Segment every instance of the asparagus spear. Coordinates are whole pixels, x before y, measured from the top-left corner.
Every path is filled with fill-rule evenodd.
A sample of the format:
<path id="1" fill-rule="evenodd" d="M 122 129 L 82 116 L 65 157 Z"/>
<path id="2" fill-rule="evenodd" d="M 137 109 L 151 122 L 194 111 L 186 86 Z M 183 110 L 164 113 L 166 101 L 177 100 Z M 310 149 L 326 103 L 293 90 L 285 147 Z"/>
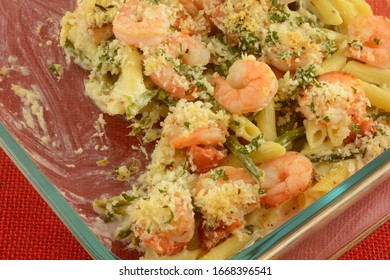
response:
<path id="1" fill-rule="evenodd" d="M 304 136 L 305 136 L 305 128 L 303 127 L 298 127 L 300 128 L 293 129 L 289 131 L 286 132 L 277 138 L 276 137 L 275 142 L 283 146 L 288 150 L 289 150 L 292 148 L 294 141 Z"/>
<path id="2" fill-rule="evenodd" d="M 226 140 L 225 145 L 227 148 L 229 150 L 243 163 L 245 167 L 253 176 L 257 181 L 259 183 L 261 183 L 263 179 L 264 174 L 263 171 L 258 168 L 253 162 L 248 155 L 250 151 L 250 149 L 246 148 L 247 147 L 241 144 L 240 144 L 236 136 L 234 135 L 229 135 Z"/>
<path id="3" fill-rule="evenodd" d="M 335 152 L 331 154 L 321 155 L 307 155 L 308 158 L 313 162 L 337 162 L 343 160 L 351 159 L 361 154 L 360 152 L 352 152 L 348 154 L 344 153 L 341 153 Z"/>

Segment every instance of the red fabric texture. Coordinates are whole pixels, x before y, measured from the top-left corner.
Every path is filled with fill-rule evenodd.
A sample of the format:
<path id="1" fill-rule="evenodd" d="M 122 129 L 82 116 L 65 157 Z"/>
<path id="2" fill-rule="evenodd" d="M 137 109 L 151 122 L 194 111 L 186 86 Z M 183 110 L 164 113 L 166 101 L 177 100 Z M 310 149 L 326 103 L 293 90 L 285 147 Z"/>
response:
<path id="1" fill-rule="evenodd" d="M 88 254 L 56 215 L 12 162 L 2 149 L 0 149 L 0 242 L 0 259 L 12 259 L 16 260 L 27 259 L 38 259 L 55 260 L 60 259 L 64 260 L 68 259 L 79 260 L 92 259 Z M 340 259 L 347 260 L 390 260 L 390 220 L 357 245 L 344 254 Z"/>
<path id="2" fill-rule="evenodd" d="M 0 148 L 0 259 L 12 259 L 16 260 L 25 259 L 45 259 L 55 260 L 60 259 L 64 260 L 69 259 L 92 259 L 75 238 L 15 166 L 5 153 Z M 343 260 L 390 260 L 390 221 L 388 221 L 358 244 L 339 258 Z M 369 3 L 373 4 L 373 9 L 376 14 L 380 13 L 390 15 L 389 9 L 385 7 L 385 0 L 368 0 Z"/>

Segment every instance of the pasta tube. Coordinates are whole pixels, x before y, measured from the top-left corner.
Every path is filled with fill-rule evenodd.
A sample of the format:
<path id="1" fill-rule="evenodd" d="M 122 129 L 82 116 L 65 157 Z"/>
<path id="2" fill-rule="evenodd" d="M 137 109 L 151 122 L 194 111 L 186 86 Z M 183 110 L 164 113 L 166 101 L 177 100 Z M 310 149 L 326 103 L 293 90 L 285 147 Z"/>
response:
<path id="1" fill-rule="evenodd" d="M 302 210 L 310 205 L 316 201 L 327 193 L 342 182 L 349 177 L 350 174 L 346 165 L 341 165 L 333 170 L 329 175 L 324 177 L 317 183 L 306 191 L 298 195 L 298 205 Z"/>
<path id="2" fill-rule="evenodd" d="M 353 4 L 358 14 L 363 15 L 369 15 L 369 16 L 373 15 L 373 12 L 370 5 L 364 0 L 347 0 Z"/>
<path id="3" fill-rule="evenodd" d="M 384 84 L 390 85 L 390 69 L 384 69 L 372 66 L 354 61 L 350 61 L 341 69 L 346 72 L 351 74 L 357 78 L 369 83 L 372 83 L 378 85 L 386 85 Z"/>
<path id="4" fill-rule="evenodd" d="M 286 148 L 279 144 L 275 142 L 270 141 L 266 141 L 255 151 L 249 154 L 249 157 L 252 159 L 253 163 L 257 164 L 265 162 L 274 158 L 280 157 L 284 155 L 286 152 Z"/>
<path id="5" fill-rule="evenodd" d="M 333 71 L 338 71 L 342 69 L 346 65 L 347 61 L 344 50 L 340 50 L 335 53 L 323 61 L 319 73 L 320 74 Z"/>
<path id="6" fill-rule="evenodd" d="M 252 141 L 253 139 L 261 134 L 261 132 L 257 126 L 244 116 L 240 115 L 233 115 L 232 119 L 230 123 L 229 128 L 235 132 L 236 136 L 244 139 L 248 141 Z"/>
<path id="7" fill-rule="evenodd" d="M 306 129 L 306 138 L 308 143 L 311 149 L 312 148 L 313 149 L 321 145 L 325 141 L 327 134 L 326 128 L 324 125 L 318 124 L 317 124 L 315 120 L 304 120 L 304 125 Z"/>
<path id="8" fill-rule="evenodd" d="M 308 4 L 308 7 L 318 18 L 320 20 L 325 24 L 330 25 L 339 25 L 343 23 L 343 20 L 339 12 L 333 5 L 330 1 L 314 0 L 310 0 Z"/>
<path id="9" fill-rule="evenodd" d="M 256 122 L 259 129 L 263 134 L 265 140 L 274 141 L 277 137 L 276 126 L 275 105 L 273 101 L 272 101 L 268 103 L 268 104 L 256 117 Z"/>
<path id="10" fill-rule="evenodd" d="M 354 5 L 346 0 L 332 0 L 330 1 L 339 13 L 342 19 L 342 23 L 339 27 L 340 31 L 346 34 L 348 27 L 349 24 L 358 13 Z M 320 1 L 321 3 L 322 4 L 329 1 Z"/>
<path id="11" fill-rule="evenodd" d="M 390 112 L 390 92 L 384 90 L 374 85 L 361 80 L 359 80 L 359 81 L 365 92 L 366 96 L 369 100 L 372 105 L 387 112 Z"/>

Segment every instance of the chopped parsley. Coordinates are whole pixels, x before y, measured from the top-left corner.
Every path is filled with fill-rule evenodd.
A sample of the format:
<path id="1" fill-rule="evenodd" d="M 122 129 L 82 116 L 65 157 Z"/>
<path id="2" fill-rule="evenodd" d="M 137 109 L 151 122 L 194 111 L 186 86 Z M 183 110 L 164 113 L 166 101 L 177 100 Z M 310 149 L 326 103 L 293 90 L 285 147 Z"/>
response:
<path id="1" fill-rule="evenodd" d="M 107 211 L 106 216 L 104 220 L 104 223 L 108 223 L 111 222 L 114 217 L 114 214 L 112 212 L 108 212 Z"/>
<path id="2" fill-rule="evenodd" d="M 337 50 L 337 46 L 336 42 L 328 39 L 323 43 L 325 48 L 325 53 L 329 55 L 330 55 L 336 52 Z"/>
<path id="3" fill-rule="evenodd" d="M 352 130 L 358 134 L 360 133 L 360 129 L 358 125 L 354 123 L 353 125 L 352 123 Z"/>
<path id="4" fill-rule="evenodd" d="M 357 40 L 354 40 L 350 42 L 349 41 L 348 46 L 358 51 L 362 51 L 363 50 L 363 46 L 361 42 Z"/>
<path id="5" fill-rule="evenodd" d="M 243 153 L 244 154 L 248 154 L 252 152 L 257 150 L 261 145 L 264 141 L 263 136 L 263 134 L 259 134 L 258 136 L 253 139 L 252 140 L 249 144 L 245 145 L 240 147 L 239 152 Z"/>
<path id="6" fill-rule="evenodd" d="M 379 45 L 380 43 L 380 39 L 376 38 L 373 39 L 373 40 L 376 45 Z"/>
<path id="7" fill-rule="evenodd" d="M 238 39 L 238 44 L 237 46 L 240 53 L 250 54 L 257 55 L 261 54 L 262 50 L 261 42 L 259 38 L 259 37 L 254 34 L 250 33 L 241 33 Z"/>
<path id="8" fill-rule="evenodd" d="M 50 64 L 49 70 L 55 75 L 59 77 L 61 77 L 62 76 L 64 71 L 62 65 L 58 64 L 52 64 L 51 66 Z"/>
<path id="9" fill-rule="evenodd" d="M 318 75 L 317 72 L 316 67 L 314 64 L 310 64 L 309 67 L 305 68 L 297 68 L 294 78 L 298 81 L 299 85 L 297 86 L 300 88 L 305 88 L 310 84 L 312 84 L 318 87 L 320 84 L 317 79 Z"/>
<path id="10" fill-rule="evenodd" d="M 131 195 L 131 196 L 125 193 L 122 193 L 121 195 L 125 200 L 130 202 L 135 200 L 139 198 L 139 196 L 135 196 Z"/>
<path id="11" fill-rule="evenodd" d="M 258 192 L 259 195 L 266 194 L 266 191 L 264 189 L 260 188 L 259 187 Z"/>
<path id="12" fill-rule="evenodd" d="M 226 170 L 220 169 L 215 169 L 211 170 L 211 178 L 215 181 L 221 178 L 221 179 L 225 181 L 229 180 L 228 176 L 225 171 Z"/>
<path id="13" fill-rule="evenodd" d="M 269 20 L 273 23 L 281 23 L 286 21 L 290 16 L 290 15 L 286 10 L 284 5 L 278 2 L 280 1 L 276 0 L 272 0 L 272 6 L 269 12 Z"/>
<path id="14" fill-rule="evenodd" d="M 163 224 L 166 224 L 171 223 L 175 216 L 173 212 L 169 206 L 168 205 L 164 205 L 163 207 L 164 209 L 168 209 L 171 217 Z"/>
<path id="15" fill-rule="evenodd" d="M 278 41 L 279 43 L 279 36 L 277 31 L 271 31 L 273 32 L 269 32 L 266 36 L 265 39 L 265 43 L 269 46 L 274 46 Z"/>

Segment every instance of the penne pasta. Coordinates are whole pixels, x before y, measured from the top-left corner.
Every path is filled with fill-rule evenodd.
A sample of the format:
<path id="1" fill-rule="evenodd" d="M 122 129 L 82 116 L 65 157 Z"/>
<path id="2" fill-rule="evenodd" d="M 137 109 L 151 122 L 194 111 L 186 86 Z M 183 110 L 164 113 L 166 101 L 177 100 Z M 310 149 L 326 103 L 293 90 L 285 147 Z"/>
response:
<path id="1" fill-rule="evenodd" d="M 342 19 L 342 22 L 338 27 L 341 32 L 346 33 L 348 29 L 349 24 L 358 13 L 353 3 L 350 2 L 346 0 L 329 0 L 339 13 Z M 320 1 L 323 2 L 328 2 L 326 1 Z"/>
<path id="2" fill-rule="evenodd" d="M 333 145 L 329 139 L 325 140 L 327 141 L 323 141 L 323 143 L 319 145 L 314 148 L 310 147 L 311 146 L 307 143 L 304 144 L 302 151 L 301 149 L 301 153 L 307 156 L 318 154 L 322 153 L 322 152 L 331 150 L 334 146 Z"/>
<path id="3" fill-rule="evenodd" d="M 275 158 L 283 156 L 286 152 L 286 149 L 281 145 L 275 142 L 270 141 L 266 141 L 255 151 L 249 154 L 249 156 L 255 164 L 257 164 L 262 163 Z"/>
<path id="4" fill-rule="evenodd" d="M 304 125 L 306 129 L 306 138 L 309 146 L 313 149 L 321 145 L 325 141 L 327 134 L 326 127 L 322 125 L 318 124 L 317 124 L 315 120 L 304 120 Z"/>
<path id="5" fill-rule="evenodd" d="M 257 125 L 260 130 L 263 134 L 264 139 L 267 140 L 272 141 L 276 139 L 277 137 L 276 126 L 275 105 L 273 101 L 272 101 L 259 113 L 258 113 L 255 119 Z"/>
<path id="6" fill-rule="evenodd" d="M 349 37 L 348 35 L 340 32 L 334 31 L 336 30 L 331 30 L 327 28 L 321 28 L 322 32 L 323 32 L 328 36 L 334 40 L 337 45 L 338 46 L 340 47 Z"/>
<path id="7" fill-rule="evenodd" d="M 357 78 L 369 83 L 372 83 L 378 85 L 390 85 L 390 69 L 385 69 L 372 66 L 358 62 L 354 61 L 349 61 L 342 69 L 342 70 L 353 75 Z"/>
<path id="8" fill-rule="evenodd" d="M 347 61 L 344 50 L 340 50 L 335 53 L 326 59 L 322 62 L 321 67 L 319 73 L 320 74 L 332 71 L 340 71 L 346 65 Z"/>
<path id="9" fill-rule="evenodd" d="M 349 170 L 346 165 L 341 165 L 333 170 L 329 175 L 323 178 L 313 186 L 306 191 L 302 193 L 298 196 L 298 205 L 300 209 L 304 209 L 309 206 L 327 193 L 346 179 L 350 176 Z"/>
<path id="10" fill-rule="evenodd" d="M 328 25 L 335 25 L 335 26 L 339 25 L 343 23 L 343 20 L 339 12 L 330 1 L 313 0 L 309 0 L 308 3 L 308 8 L 323 22 Z"/>
<path id="11" fill-rule="evenodd" d="M 373 12 L 370 5 L 365 1 L 363 0 L 347 0 L 353 4 L 356 10 L 359 15 L 373 15 Z"/>
<path id="12" fill-rule="evenodd" d="M 339 123 L 336 127 L 328 126 L 327 125 L 326 131 L 331 143 L 335 147 L 341 146 L 343 143 L 344 139 L 350 134 L 349 125 Z"/>
<path id="13" fill-rule="evenodd" d="M 237 115 L 233 115 L 233 116 L 230 123 L 229 128 L 234 131 L 237 137 L 240 137 L 248 141 L 252 140 L 256 137 L 261 134 L 261 132 L 257 126 L 244 116 L 242 114 L 241 116 Z"/>
<path id="14" fill-rule="evenodd" d="M 370 101 L 371 105 L 372 105 L 387 112 L 390 112 L 390 92 L 382 89 L 377 86 L 374 85 L 361 80 L 359 80 L 359 81 L 363 88 L 367 97 Z"/>

